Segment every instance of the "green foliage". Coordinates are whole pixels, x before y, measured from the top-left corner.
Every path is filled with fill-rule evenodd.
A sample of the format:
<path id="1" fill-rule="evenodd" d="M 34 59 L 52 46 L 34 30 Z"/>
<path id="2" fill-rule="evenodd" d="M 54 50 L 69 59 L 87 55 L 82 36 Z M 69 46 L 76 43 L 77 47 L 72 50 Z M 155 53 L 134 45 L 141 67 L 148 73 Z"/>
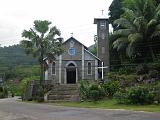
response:
<path id="1" fill-rule="evenodd" d="M 97 84 L 92 84 L 89 89 L 89 96 L 90 100 L 96 101 L 101 99 L 105 97 L 105 93 L 103 89 L 104 88 Z"/>
<path id="2" fill-rule="evenodd" d="M 39 76 L 34 76 L 30 77 L 27 77 L 22 79 L 19 84 L 15 84 L 11 83 L 9 84 L 8 82 L 7 87 L 8 91 L 9 91 L 13 94 L 17 96 L 19 96 L 23 95 L 24 92 L 26 88 L 27 84 L 28 81 L 35 80 L 39 80 Z"/>
<path id="3" fill-rule="evenodd" d="M 15 67 L 15 71 L 13 72 L 17 75 L 16 76 L 23 78 L 26 77 L 39 76 L 40 72 L 40 66 L 36 65 L 32 66 L 19 66 Z"/>
<path id="4" fill-rule="evenodd" d="M 128 75 L 133 73 L 134 72 L 134 68 L 129 66 L 125 66 L 118 69 L 118 74 L 120 75 L 124 74 L 122 75 Z"/>
<path id="5" fill-rule="evenodd" d="M 4 68 L 5 66 L 7 69 L 7 70 L 12 68 L 13 66 L 20 65 L 32 65 L 39 64 L 35 61 L 37 60 L 31 56 L 27 56 L 25 53 L 24 49 L 19 46 L 21 45 L 15 45 L 11 46 L 5 47 L 0 47 L 0 67 L 2 67 Z M 3 70 L 2 68 L 0 70 L 2 69 Z"/>
<path id="6" fill-rule="evenodd" d="M 119 82 L 117 81 L 110 81 L 103 83 L 105 84 L 91 83 L 85 80 L 82 81 L 80 81 L 80 93 L 82 100 L 89 100 L 93 101 L 91 100 L 96 101 L 102 99 L 104 99 L 106 97 L 112 97 L 116 91 L 118 91 L 120 88 Z"/>
<path id="7" fill-rule="evenodd" d="M 85 80 L 81 80 L 80 83 L 80 95 L 82 100 L 87 100 L 89 97 L 89 89 L 90 85 L 89 81 Z"/>
<path id="8" fill-rule="evenodd" d="M 150 88 L 148 88 L 144 86 L 136 86 L 131 88 L 130 87 L 127 91 L 128 97 L 129 102 L 133 104 L 149 104 L 153 103 L 154 97 L 153 91 L 152 93 L 149 89 Z"/>
<path id="9" fill-rule="evenodd" d="M 141 64 L 137 66 L 136 70 L 136 74 L 139 75 L 147 74 L 149 71 L 149 69 L 147 65 L 145 64 Z"/>
<path id="10" fill-rule="evenodd" d="M 102 87 L 107 95 L 107 96 L 112 97 L 113 97 L 114 94 L 118 91 L 119 91 L 120 87 L 120 85 L 119 81 L 115 81 L 111 80 L 113 81 L 106 81 L 103 85 L 102 83 Z"/>
<path id="11" fill-rule="evenodd" d="M 151 70 L 158 70 L 156 71 L 160 72 L 160 61 L 157 62 L 149 64 Z"/>
<path id="12" fill-rule="evenodd" d="M 120 18 L 120 17 L 123 13 L 124 12 L 122 8 L 122 2 L 121 4 L 122 0 L 113 0 L 109 8 L 110 13 L 109 11 L 110 19 L 109 17 L 110 22 L 115 30 L 117 26 L 118 25 L 114 25 L 113 22 L 115 20 Z"/>
<path id="13" fill-rule="evenodd" d="M 152 70 L 150 71 L 149 71 L 148 75 L 150 79 L 153 78 L 158 78 L 159 76 L 159 72 L 156 70 Z"/>
<path id="14" fill-rule="evenodd" d="M 112 36 L 113 36 L 114 40 L 113 44 L 113 48 L 115 48 L 121 55 L 124 51 L 125 49 L 126 53 L 126 57 L 127 56 L 131 59 L 133 59 L 138 62 L 151 61 L 153 61 L 155 58 L 155 54 L 157 53 L 153 52 L 158 50 L 158 48 L 150 46 L 151 43 L 154 39 L 154 42 L 159 41 L 159 38 L 156 37 L 158 37 L 160 32 L 159 31 L 160 17 L 159 14 L 160 11 L 159 6 L 158 8 L 153 0 L 134 0 L 132 6 L 133 4 L 133 7 L 129 7 L 127 4 L 124 9 L 124 14 L 118 19 L 114 21 L 114 24 L 118 26 L 118 27 L 114 32 Z M 140 47 L 141 45 L 147 47 Z M 124 1 L 128 3 L 128 0 Z"/>
<path id="15" fill-rule="evenodd" d="M 160 103 L 160 82 L 156 83 L 153 87 L 154 95 L 154 101 L 158 101 L 156 102 Z"/>
<path id="16" fill-rule="evenodd" d="M 119 81 L 120 85 L 120 87 L 129 87 L 135 85 L 137 82 L 138 76 L 133 74 L 128 75 L 122 74 L 123 75 L 120 74 L 119 76 L 119 72 L 109 72 L 107 75 L 108 79 L 114 81 Z"/>
<path id="17" fill-rule="evenodd" d="M 116 92 L 113 97 L 117 102 L 119 104 L 128 104 L 128 100 L 127 95 L 125 90 L 120 90 Z"/>
<path id="18" fill-rule="evenodd" d="M 44 96 L 45 92 L 43 87 L 41 85 L 37 85 L 39 86 L 35 86 L 37 87 L 36 92 L 36 97 L 33 99 L 36 100 L 38 102 L 44 102 Z"/>
<path id="19" fill-rule="evenodd" d="M 7 86 L 0 86 L 0 98 L 4 98 L 8 96 L 8 91 L 6 87 Z"/>
<path id="20" fill-rule="evenodd" d="M 34 23 L 34 27 L 29 30 L 24 30 L 22 34 L 22 38 L 23 37 L 28 40 L 22 40 L 20 44 L 25 50 L 26 54 L 31 54 L 34 56 L 32 57 L 37 57 L 39 61 L 38 61 L 41 67 L 40 70 L 41 70 L 40 75 L 40 80 L 41 84 L 44 78 L 43 74 L 46 69 L 48 68 L 48 64 L 46 63 L 46 59 L 44 62 L 44 58 L 45 58 L 50 61 L 50 62 L 54 60 L 56 55 L 60 55 L 63 51 L 61 46 L 62 44 L 62 38 L 60 38 L 61 32 L 60 34 L 60 30 L 56 28 L 56 26 L 50 28 L 50 26 L 48 26 L 52 23 L 49 21 L 44 20 L 44 21 L 39 20 L 35 20 Z"/>
<path id="21" fill-rule="evenodd" d="M 80 95 L 82 100 L 87 100 L 96 101 L 101 99 L 105 97 L 105 94 L 103 89 L 99 84 L 95 83 L 90 83 L 90 82 L 86 80 L 82 80 L 81 82 L 80 80 Z"/>
<path id="22" fill-rule="evenodd" d="M 116 99 L 118 103 L 123 104 L 152 104 L 154 101 L 156 96 L 155 95 L 154 91 L 150 88 L 147 86 L 136 86 L 129 88 L 125 89 L 121 89 L 123 90 L 117 92 L 114 94 L 114 98 Z"/>

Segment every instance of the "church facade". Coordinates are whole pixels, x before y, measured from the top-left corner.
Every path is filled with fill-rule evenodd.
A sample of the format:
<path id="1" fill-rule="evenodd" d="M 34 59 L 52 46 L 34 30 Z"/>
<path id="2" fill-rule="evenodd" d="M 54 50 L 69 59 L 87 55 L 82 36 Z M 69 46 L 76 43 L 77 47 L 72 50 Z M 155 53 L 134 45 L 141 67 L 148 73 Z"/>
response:
<path id="1" fill-rule="evenodd" d="M 77 40 L 74 38 L 72 37 L 63 43 L 63 47 L 64 51 L 61 56 L 56 57 L 56 60 L 51 63 L 49 63 L 49 68 L 46 72 L 45 75 L 45 79 L 48 80 L 52 80 L 56 83 L 63 84 L 74 84 L 78 83 L 79 80 L 98 80 L 98 63 L 100 60 L 99 58 L 94 55 L 89 51 L 88 52 L 88 48 Z"/>
<path id="2" fill-rule="evenodd" d="M 97 45 L 97 56 L 93 55 L 88 49 L 87 47 L 74 38 L 72 37 L 67 40 L 63 43 L 63 47 L 64 51 L 61 56 L 56 57 L 56 60 L 52 62 L 54 63 L 49 63 L 49 68 L 45 73 L 45 80 L 50 80 L 54 82 L 54 83 L 65 84 L 75 84 L 79 82 L 77 81 L 84 80 L 98 80 L 100 73 L 103 77 L 102 73 L 103 69 L 102 71 L 98 70 L 98 66 L 102 66 L 102 62 L 109 68 L 109 24 L 108 19 L 104 18 L 95 18 L 94 20 L 94 24 L 97 24 L 97 40 L 98 38 Z M 105 71 L 106 73 L 109 69 L 108 69 Z"/>

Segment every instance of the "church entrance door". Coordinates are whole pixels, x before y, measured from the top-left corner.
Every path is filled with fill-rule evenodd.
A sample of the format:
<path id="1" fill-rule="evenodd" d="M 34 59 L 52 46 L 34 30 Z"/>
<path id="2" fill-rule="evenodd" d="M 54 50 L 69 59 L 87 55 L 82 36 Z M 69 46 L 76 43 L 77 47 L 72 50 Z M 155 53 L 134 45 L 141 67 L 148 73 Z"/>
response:
<path id="1" fill-rule="evenodd" d="M 76 68 L 74 64 L 72 63 L 70 63 L 66 69 L 67 77 L 67 84 L 76 84 Z"/>

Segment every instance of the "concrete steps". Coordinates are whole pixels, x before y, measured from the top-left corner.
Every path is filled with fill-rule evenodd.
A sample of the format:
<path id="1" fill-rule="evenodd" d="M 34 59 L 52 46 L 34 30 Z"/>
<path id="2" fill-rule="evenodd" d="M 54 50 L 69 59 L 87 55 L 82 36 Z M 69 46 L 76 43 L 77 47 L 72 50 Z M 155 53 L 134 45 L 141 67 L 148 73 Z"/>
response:
<path id="1" fill-rule="evenodd" d="M 48 102 L 52 102 L 67 101 L 78 101 L 80 100 L 79 93 L 78 85 L 76 84 L 63 84 L 61 85 L 56 85 L 52 90 L 47 93 L 47 100 Z"/>

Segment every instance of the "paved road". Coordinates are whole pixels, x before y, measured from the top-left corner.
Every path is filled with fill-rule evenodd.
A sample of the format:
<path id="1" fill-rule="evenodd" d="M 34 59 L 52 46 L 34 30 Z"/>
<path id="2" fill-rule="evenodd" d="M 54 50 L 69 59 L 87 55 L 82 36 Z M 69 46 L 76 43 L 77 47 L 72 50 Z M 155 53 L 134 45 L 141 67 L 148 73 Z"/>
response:
<path id="1" fill-rule="evenodd" d="M 0 102 L 0 120 L 160 120 L 160 114 L 158 113 L 150 113 L 138 112 L 119 110 L 111 110 L 93 109 L 77 108 L 61 107 L 43 104 L 36 104 L 19 102 L 15 101 L 15 98 L 10 98 L 8 99 L 1 99 Z"/>

